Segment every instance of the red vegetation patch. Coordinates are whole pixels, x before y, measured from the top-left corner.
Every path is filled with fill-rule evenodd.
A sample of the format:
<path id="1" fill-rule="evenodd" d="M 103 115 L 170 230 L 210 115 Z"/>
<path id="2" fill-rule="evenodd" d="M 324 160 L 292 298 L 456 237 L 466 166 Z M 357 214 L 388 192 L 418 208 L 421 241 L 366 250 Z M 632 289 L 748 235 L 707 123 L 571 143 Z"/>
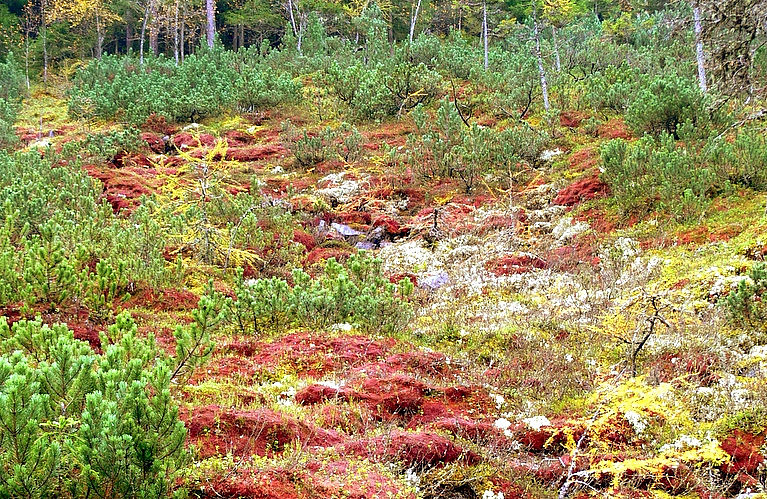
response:
<path id="1" fill-rule="evenodd" d="M 583 120 L 587 119 L 589 117 L 586 113 L 574 111 L 565 111 L 560 114 L 560 124 L 565 127 L 571 128 L 575 128 L 579 127 Z"/>
<path id="2" fill-rule="evenodd" d="M 158 154 L 164 153 L 165 149 L 165 142 L 162 137 L 163 136 L 150 132 L 142 132 L 141 135 L 141 139 L 147 143 L 150 149 L 154 152 Z"/>
<path id="3" fill-rule="evenodd" d="M 89 321 L 68 321 L 67 326 L 73 333 L 74 338 L 80 340 L 88 342 L 92 349 L 98 352 L 100 351 L 101 345 L 100 332 L 103 331 L 103 327 L 98 327 Z"/>
<path id="4" fill-rule="evenodd" d="M 254 470 L 244 466 L 239 466 L 226 473 L 213 476 L 206 481 L 205 485 L 193 491 L 193 496 L 203 499 L 237 499 L 241 498 L 256 499 L 298 499 L 302 496 L 297 486 L 301 482 L 296 470 L 272 470 L 266 471 Z"/>
<path id="5" fill-rule="evenodd" d="M 345 365 L 354 366 L 381 359 L 395 343 L 394 339 L 380 340 L 373 340 L 364 336 L 342 336 L 335 338 L 304 333 L 297 333 L 282 337 L 270 343 L 256 342 L 250 347 L 252 353 L 242 353 L 251 357 L 259 364 L 265 368 L 272 369 L 279 365 L 290 365 L 298 375 L 313 375 L 322 374 L 328 371 L 340 368 Z"/>
<path id="6" fill-rule="evenodd" d="M 520 210 L 520 212 L 513 216 L 503 215 L 492 215 L 482 221 L 478 230 L 480 235 L 484 235 L 496 230 L 500 230 L 514 228 L 523 225 L 527 218 L 524 210 Z"/>
<path id="7" fill-rule="evenodd" d="M 725 452 L 731 456 L 731 460 L 722 465 L 722 470 L 727 473 L 732 474 L 736 474 L 741 482 L 747 484 L 757 483 L 755 477 L 758 468 L 766 460 L 760 451 L 765 442 L 765 438 L 764 434 L 754 435 L 736 428 L 720 445 Z"/>
<path id="8" fill-rule="evenodd" d="M 305 231 L 298 229 L 294 229 L 293 241 L 298 243 L 304 246 L 307 251 L 313 250 L 316 246 L 316 242 L 314 236 Z"/>
<path id="9" fill-rule="evenodd" d="M 590 171 L 595 169 L 599 163 L 600 159 L 598 151 L 591 147 L 585 147 L 571 154 L 569 158 L 569 163 L 572 170 L 579 171 Z"/>
<path id="10" fill-rule="evenodd" d="M 546 261 L 534 255 L 523 254 L 521 255 L 507 255 L 488 261 L 485 265 L 486 269 L 497 276 L 505 276 L 530 272 L 536 269 L 546 269 L 548 265 Z"/>
<path id="11" fill-rule="evenodd" d="M 373 222 L 373 227 L 383 227 L 384 230 L 389 236 L 394 237 L 407 235 L 410 231 L 410 229 L 401 225 L 396 219 L 389 215 L 380 215 Z"/>
<path id="12" fill-rule="evenodd" d="M 420 469 L 459 461 L 467 465 L 474 465 L 480 462 L 479 456 L 472 452 L 465 450 L 447 438 L 433 433 L 415 433 L 395 431 L 388 435 L 353 442 L 344 446 L 344 451 L 376 460 L 388 460 L 401 462 L 404 467 Z"/>
<path id="13" fill-rule="evenodd" d="M 370 224 L 372 220 L 372 216 L 370 212 L 356 211 L 345 211 L 343 212 L 339 212 L 335 214 L 335 220 L 340 223 L 345 224 L 351 224 L 366 225 Z"/>
<path id="14" fill-rule="evenodd" d="M 257 454 L 262 456 L 281 452 L 286 445 L 297 440 L 307 445 L 327 447 L 342 443 L 343 438 L 335 431 L 316 428 L 268 409 L 248 410 L 225 409 L 215 405 L 208 405 L 187 410 L 181 409 L 180 415 L 187 428 L 189 441 L 195 444 L 202 458 L 218 455 L 224 455 L 230 452 L 236 456 L 246 456 Z"/>
<path id="15" fill-rule="evenodd" d="M 545 258 L 550 266 L 562 271 L 572 271 L 582 264 L 587 264 L 595 267 L 600 264 L 600 259 L 597 254 L 596 245 L 596 238 L 592 235 L 578 237 L 574 243 L 558 248 L 552 250 Z"/>
<path id="16" fill-rule="evenodd" d="M 627 139 L 631 138 L 631 134 L 624 120 L 620 118 L 612 118 L 598 127 L 597 131 L 598 137 L 606 139 L 614 139 L 618 138 Z"/>
<path id="17" fill-rule="evenodd" d="M 692 382 L 702 386 L 710 386 L 719 381 L 720 377 L 716 372 L 719 367 L 719 358 L 706 352 L 687 351 L 676 353 L 666 353 L 661 355 L 653 361 L 649 373 L 659 382 L 669 382 L 683 376 L 685 381 Z"/>
<path id="18" fill-rule="evenodd" d="M 600 180 L 597 176 L 593 176 L 582 179 L 559 191 L 557 196 L 553 201 L 554 205 L 574 206 L 583 202 L 589 200 L 599 197 L 603 197 L 609 195 L 609 186 Z"/>
<path id="19" fill-rule="evenodd" d="M 324 247 L 317 247 L 309 252 L 304 261 L 305 265 L 309 266 L 326 260 L 330 258 L 335 258 L 338 262 L 343 262 L 355 251 L 350 248 L 342 248 L 334 247 L 330 248 Z"/>
<path id="20" fill-rule="evenodd" d="M 112 169 L 100 169 L 92 165 L 84 167 L 89 175 L 101 181 L 104 186 L 103 196 L 112 206 L 115 213 L 125 210 L 129 212 L 137 207 L 141 196 L 150 194 L 150 186 L 153 186 L 156 173 L 153 169 L 134 168 Z"/>
<path id="21" fill-rule="evenodd" d="M 577 221 L 586 221 L 596 233 L 602 236 L 612 233 L 618 226 L 618 220 L 616 216 L 608 216 L 603 210 L 596 208 L 589 208 L 582 211 L 575 217 Z"/>
<path id="22" fill-rule="evenodd" d="M 224 138 L 225 138 L 229 147 L 241 147 L 253 144 L 257 139 L 252 135 L 238 130 L 229 130 L 224 134 Z"/>
<path id="23" fill-rule="evenodd" d="M 215 141 L 215 137 L 208 133 L 203 133 L 198 136 L 196 136 L 188 132 L 181 132 L 172 137 L 172 142 L 177 148 L 182 150 L 190 148 L 194 148 L 206 146 L 207 147 L 214 145 Z"/>
<path id="24" fill-rule="evenodd" d="M 394 284 L 398 283 L 403 279 L 408 279 L 412 283 L 415 288 L 418 284 L 417 275 L 410 273 L 396 273 L 398 274 L 393 274 L 389 276 L 389 281 Z"/>
<path id="25" fill-rule="evenodd" d="M 198 296 L 188 290 L 166 288 L 162 289 L 144 289 L 132 295 L 130 299 L 124 304 L 125 308 L 143 307 L 158 311 L 181 311 L 193 309 L 197 306 L 199 300 Z"/>
<path id="26" fill-rule="evenodd" d="M 164 135 L 170 136 L 177 132 L 177 128 L 167 123 L 166 117 L 152 113 L 146 120 L 141 127 L 143 130 L 147 130 Z"/>
<path id="27" fill-rule="evenodd" d="M 229 148 L 226 153 L 226 159 L 229 160 L 241 162 L 246 162 L 257 161 L 272 158 L 279 156 L 284 156 L 287 152 L 285 148 L 279 144 L 268 144 L 264 145 L 258 145 L 247 147 Z"/>

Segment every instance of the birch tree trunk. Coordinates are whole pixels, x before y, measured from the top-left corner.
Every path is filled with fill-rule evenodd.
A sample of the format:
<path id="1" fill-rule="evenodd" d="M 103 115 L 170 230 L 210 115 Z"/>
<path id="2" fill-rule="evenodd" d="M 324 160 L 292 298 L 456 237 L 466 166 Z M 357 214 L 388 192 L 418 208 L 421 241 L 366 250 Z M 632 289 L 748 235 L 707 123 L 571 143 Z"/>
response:
<path id="1" fill-rule="evenodd" d="M 550 106 L 548 92 L 548 86 L 541 52 L 540 35 L 535 1 L 533 1 L 533 21 L 535 44 L 535 49 L 540 78 L 541 82 L 541 86 L 545 110 L 549 112 Z"/>
<path id="2" fill-rule="evenodd" d="M 415 11 L 411 19 L 410 29 L 409 36 L 409 41 L 412 45 L 414 34 L 421 3 L 421 0 L 418 0 L 416 6 Z"/>
<path id="3" fill-rule="evenodd" d="M 183 6 L 181 23 L 180 30 L 180 39 L 179 43 L 180 47 L 180 59 L 182 63 L 184 62 L 185 52 L 185 30 L 186 22 L 185 24 L 186 18 L 186 3 L 184 3 Z"/>
<path id="4" fill-rule="evenodd" d="M 47 4 L 45 0 L 42 0 L 41 5 L 41 13 L 42 35 L 43 57 L 44 66 L 43 69 L 43 80 L 45 84 L 47 84 L 48 78 L 48 66 L 49 60 L 47 46 L 47 23 L 45 15 L 47 7 Z"/>
<path id="5" fill-rule="evenodd" d="M 560 55 L 558 47 L 557 30 L 556 26 L 552 26 L 552 31 L 553 41 L 555 56 L 555 66 L 557 72 L 561 72 L 561 64 Z"/>
<path id="6" fill-rule="evenodd" d="M 207 30 L 207 43 L 209 48 L 213 48 L 214 44 L 215 32 L 215 0 L 206 0 L 206 8 Z"/>
<path id="7" fill-rule="evenodd" d="M 143 65 L 144 61 L 144 45 L 146 30 L 147 23 L 149 15 L 150 9 L 148 1 L 145 7 L 144 18 L 142 24 L 140 35 L 140 42 L 139 46 L 140 58 L 140 65 Z"/>
<path id="8" fill-rule="evenodd" d="M 176 0 L 175 4 L 174 19 L 174 28 L 173 26 L 174 34 L 174 54 L 175 64 L 178 65 L 179 63 L 179 0 Z"/>
<path id="9" fill-rule="evenodd" d="M 95 17 L 97 38 L 96 51 L 95 55 L 97 59 L 101 60 L 103 49 L 103 42 L 105 37 L 101 23 L 100 16 L 97 12 Z"/>
<path id="10" fill-rule="evenodd" d="M 707 87 L 704 52 L 702 37 L 702 33 L 701 16 L 699 4 L 696 1 L 693 6 L 694 26 L 696 41 L 696 57 L 697 63 L 699 84 L 701 91 L 705 94 L 707 91 Z"/>
<path id="11" fill-rule="evenodd" d="M 155 56 L 157 56 L 159 52 L 158 41 L 158 36 L 159 26 L 157 20 L 158 9 L 157 4 L 157 0 L 150 0 L 150 14 L 151 22 L 149 25 L 149 41 L 150 49 Z"/>
<path id="12" fill-rule="evenodd" d="M 487 13 L 487 9 L 486 0 L 483 0 L 483 27 L 484 49 L 484 69 L 487 70 L 489 66 L 488 47 L 488 34 Z"/>

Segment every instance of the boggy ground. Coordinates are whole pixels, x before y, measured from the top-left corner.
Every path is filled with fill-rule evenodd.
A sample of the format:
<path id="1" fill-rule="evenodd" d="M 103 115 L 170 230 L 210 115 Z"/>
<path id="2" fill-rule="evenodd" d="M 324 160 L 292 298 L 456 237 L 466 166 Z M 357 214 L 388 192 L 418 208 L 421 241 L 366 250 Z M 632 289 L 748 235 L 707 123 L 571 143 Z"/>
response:
<path id="1" fill-rule="evenodd" d="M 263 331 L 256 334 L 220 333 L 212 359 L 179 392 L 194 461 L 183 483 L 195 497 L 415 497 L 474 498 L 553 497 L 565 491 L 570 497 L 725 497 L 762 490 L 764 482 L 764 374 L 766 354 L 754 338 L 730 326 L 718 302 L 753 262 L 765 256 L 763 200 L 748 192 L 717 200 L 707 216 L 691 226 L 666 221 L 660 215 L 641 220 L 621 218 L 599 173 L 599 144 L 606 139 L 631 136 L 618 116 L 606 121 L 594 132 L 582 129 L 583 116 L 563 112 L 548 158 L 520 183 L 490 176 L 468 195 L 456 179 L 422 180 L 408 164 L 389 164 L 381 146 L 402 147 L 411 128 L 406 120 L 363 126 L 363 158 L 352 163 L 333 158 L 307 169 L 299 167 L 281 138 L 280 125 L 289 111 L 273 112 L 182 129 L 157 119 L 142 126 L 143 148 L 83 168 L 104 186 L 104 196 L 116 212 L 130 213 L 145 195 L 162 195 L 166 186 L 185 182 L 187 157 L 201 158 L 221 139 L 229 193 L 255 192 L 289 210 L 302 224 L 293 234 L 303 267 L 313 270 L 330 256 L 342 260 L 360 247 L 374 250 L 392 281 L 406 276 L 417 285 L 415 320 L 396 336 L 363 332 L 343 323 L 324 330 Z M 191 290 L 144 289 L 120 306 L 131 310 L 144 330 L 155 330 L 163 347 L 174 347 L 170 324 L 187 320 L 200 288 L 190 285 Z M 55 147 L 83 133 L 52 118 L 49 129 L 19 128 L 24 147 L 36 147 L 42 136 Z M 98 329 L 85 318 L 68 318 L 71 327 L 98 348 Z M 650 323 L 655 329 L 642 344 Z M 170 263 L 177 248 L 167 248 Z"/>

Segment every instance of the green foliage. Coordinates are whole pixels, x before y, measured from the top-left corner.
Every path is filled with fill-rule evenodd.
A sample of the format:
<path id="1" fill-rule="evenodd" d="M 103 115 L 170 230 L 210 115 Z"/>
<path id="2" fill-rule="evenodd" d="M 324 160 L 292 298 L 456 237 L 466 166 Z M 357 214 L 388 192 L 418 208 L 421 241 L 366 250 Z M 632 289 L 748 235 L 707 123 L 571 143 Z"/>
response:
<path id="1" fill-rule="evenodd" d="M 185 326 L 178 325 L 173 333 L 176 340 L 176 348 L 175 367 L 169 375 L 171 379 L 189 379 L 195 368 L 205 363 L 213 350 L 214 344 L 211 338 L 211 333 L 228 319 L 228 301 L 221 293 L 213 290 L 211 280 L 205 295 L 200 298 L 197 309 L 192 312 L 193 323 Z"/>
<path id="2" fill-rule="evenodd" d="M 630 66 L 625 62 L 618 66 L 609 66 L 602 71 L 593 74 L 584 80 L 583 85 L 585 103 L 595 109 L 608 109 L 618 112 L 625 112 L 636 98 L 637 94 L 646 84 L 648 78 L 637 69 Z"/>
<path id="3" fill-rule="evenodd" d="M 182 64 L 176 65 L 174 61 L 161 58 L 147 58 L 142 66 L 132 57 L 105 56 L 100 60 L 95 60 L 77 72 L 69 101 L 70 114 L 77 117 L 115 118 L 134 124 L 142 123 L 150 114 L 155 113 L 173 121 L 195 121 L 205 117 L 219 115 L 228 111 L 253 111 L 284 103 L 295 102 L 299 99 L 301 86 L 288 75 L 262 63 L 258 50 L 253 49 L 236 52 L 228 51 L 217 45 L 212 50 L 202 49 L 186 58 Z"/>
<path id="4" fill-rule="evenodd" d="M 105 161 L 115 157 L 119 153 L 136 151 L 145 144 L 140 137 L 140 133 L 138 129 L 131 127 L 126 129 L 114 131 L 102 134 L 89 134 L 84 142 L 85 148 L 89 154 L 93 156 L 96 161 Z"/>
<path id="5" fill-rule="evenodd" d="M 96 356 L 86 343 L 74 339 L 72 332 L 64 325 L 46 326 L 40 321 L 19 321 L 10 328 L 4 318 L 0 322 L 0 440 L 0 495 L 12 497 L 94 496 L 99 497 L 161 497 L 170 495 L 180 470 L 188 458 L 183 446 L 186 431 L 170 394 L 170 371 L 152 336 L 145 339 L 136 336 L 135 323 L 126 315 L 121 315 L 119 325 L 124 330 L 121 341 L 104 346 L 104 353 Z"/>
<path id="6" fill-rule="evenodd" d="M 0 62 L 0 148 L 8 147 L 16 143 L 18 139 L 15 133 L 14 125 L 21 103 L 24 91 L 24 77 L 12 53 L 9 53 L 5 60 Z"/>
<path id="7" fill-rule="evenodd" d="M 314 279 L 301 269 L 293 270 L 293 287 L 281 279 L 273 278 L 267 279 L 245 280 L 240 270 L 237 275 L 235 288 L 236 300 L 231 304 L 234 319 L 243 332 L 250 330 L 258 332 L 266 328 L 276 329 L 293 325 L 317 328 L 326 328 L 338 323 L 351 323 L 363 329 L 391 333 L 404 327 L 412 315 L 412 307 L 406 300 L 413 291 L 413 284 L 407 278 L 394 285 L 384 277 L 381 268 L 381 262 L 364 252 L 351 256 L 344 266 L 332 258 L 327 261 L 322 275 Z"/>
<path id="8" fill-rule="evenodd" d="M 322 74 L 322 83 L 328 87 L 331 94 L 347 105 L 353 116 L 360 119 L 378 119 L 388 116 L 393 116 L 413 108 L 422 103 L 427 103 L 433 100 L 439 92 L 441 83 L 441 76 L 422 62 L 416 63 L 409 47 L 401 46 L 395 49 L 393 57 L 381 56 L 379 48 L 370 49 L 373 55 L 366 60 L 349 63 L 333 60 Z"/>
<path id="9" fill-rule="evenodd" d="M 412 114 L 416 127 L 416 132 L 409 137 L 410 154 L 417 174 L 423 178 L 451 177 L 460 179 L 467 193 L 471 191 L 479 177 L 493 171 L 507 173 L 511 170 L 516 170 L 517 164 L 523 161 L 534 165 L 548 142 L 548 135 L 525 125 L 509 128 L 499 131 L 472 123 L 468 126 L 464 123 L 454 105 L 449 99 L 445 98 L 438 109 L 435 120 L 431 120 L 425 110 L 421 107 L 416 108 Z"/>
<path id="10" fill-rule="evenodd" d="M 767 319 L 767 305 L 764 301 L 767 297 L 767 266 L 762 263 L 757 263 L 751 269 L 748 276 L 738 282 L 737 288 L 723 298 L 723 302 L 733 322 L 740 326 L 762 331 Z"/>
<path id="11" fill-rule="evenodd" d="M 687 122 L 698 128 L 704 129 L 709 120 L 706 108 L 706 101 L 695 81 L 673 74 L 668 74 L 653 79 L 636 94 L 633 100 L 626 110 L 626 122 L 637 134 L 648 133 L 658 136 L 664 132 L 678 138 L 678 128 Z"/>
<path id="12" fill-rule="evenodd" d="M 4 201 L 0 209 L 0 273 L 4 282 L 0 286 L 0 304 L 19 302 L 29 305 L 40 303 L 55 308 L 77 303 L 91 307 L 92 319 L 99 321 L 109 320 L 114 303 L 124 296 L 127 289 L 141 282 L 160 286 L 167 278 L 163 253 L 165 242 L 158 224 L 149 215 L 148 207 L 139 208 L 130 218 L 117 218 L 109 205 L 98 200 L 100 193 L 92 179 L 75 166 L 51 167 L 51 160 L 41 158 L 37 152 L 11 155 L 0 150 L 0 191 Z"/>
<path id="13" fill-rule="evenodd" d="M 632 144 L 620 139 L 613 140 L 601 146 L 601 154 L 604 165 L 601 178 L 609 185 L 624 214 L 645 214 L 655 210 L 670 213 L 681 219 L 693 217 L 701 214 L 707 207 L 713 194 L 721 189 L 715 170 L 705 162 L 707 152 L 676 143 L 671 135 L 663 134 L 658 138 L 647 136 Z"/>
<path id="14" fill-rule="evenodd" d="M 349 162 L 359 160 L 362 156 L 364 138 L 357 128 L 347 123 L 342 123 L 339 128 L 334 129 L 329 126 L 322 129 L 319 133 L 311 134 L 294 126 L 289 120 L 282 123 L 282 141 L 285 146 L 294 156 L 298 164 L 303 167 L 310 167 L 327 160 L 340 157 Z"/>

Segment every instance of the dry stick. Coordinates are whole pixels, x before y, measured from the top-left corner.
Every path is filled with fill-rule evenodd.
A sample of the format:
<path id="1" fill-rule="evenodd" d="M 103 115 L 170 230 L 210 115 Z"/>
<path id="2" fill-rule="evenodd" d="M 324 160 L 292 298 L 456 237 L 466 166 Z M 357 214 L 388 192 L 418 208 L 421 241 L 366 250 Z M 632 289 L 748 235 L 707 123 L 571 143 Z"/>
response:
<path id="1" fill-rule="evenodd" d="M 470 124 L 467 118 L 465 118 L 462 112 L 459 107 L 458 103 L 456 90 L 453 78 L 450 79 L 453 93 L 453 101 L 455 108 L 459 115 L 459 116 L 465 125 L 470 128 Z"/>

